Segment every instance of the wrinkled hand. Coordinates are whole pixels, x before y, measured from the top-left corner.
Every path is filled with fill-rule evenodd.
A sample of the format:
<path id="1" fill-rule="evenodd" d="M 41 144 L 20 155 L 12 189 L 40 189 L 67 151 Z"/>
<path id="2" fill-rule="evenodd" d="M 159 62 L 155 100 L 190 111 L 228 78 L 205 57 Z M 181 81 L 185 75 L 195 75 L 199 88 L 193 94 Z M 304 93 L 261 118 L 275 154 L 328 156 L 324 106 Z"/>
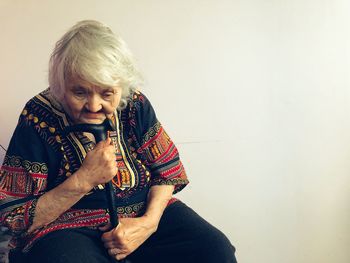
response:
<path id="1" fill-rule="evenodd" d="M 118 170 L 117 165 L 115 153 L 115 149 L 113 145 L 111 145 L 111 140 L 112 139 L 108 138 L 104 141 L 99 142 L 96 146 L 92 151 L 88 152 L 79 170 L 80 170 L 79 176 L 90 188 L 90 189 L 97 185 L 106 183 L 112 179 L 116 175 Z"/>
<path id="2" fill-rule="evenodd" d="M 124 259 L 126 257 L 134 251 L 143 243 L 155 232 L 157 227 L 144 217 L 140 217 L 138 218 L 123 218 L 119 219 L 119 223 L 117 227 L 107 232 L 102 235 L 102 240 L 104 243 L 104 245 L 108 250 L 109 255 L 114 258 L 118 260 Z M 110 228 L 110 224 L 100 228 L 101 231 L 105 231 Z"/>

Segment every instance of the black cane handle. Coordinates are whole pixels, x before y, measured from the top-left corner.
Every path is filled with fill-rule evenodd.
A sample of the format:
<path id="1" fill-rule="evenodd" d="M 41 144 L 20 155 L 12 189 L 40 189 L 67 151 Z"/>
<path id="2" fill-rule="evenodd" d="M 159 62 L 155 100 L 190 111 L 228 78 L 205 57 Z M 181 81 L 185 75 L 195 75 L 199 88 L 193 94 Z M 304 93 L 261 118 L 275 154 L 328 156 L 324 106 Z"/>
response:
<path id="1" fill-rule="evenodd" d="M 100 124 L 79 124 L 65 127 L 63 131 L 63 135 L 66 136 L 68 133 L 73 132 L 85 132 L 92 133 L 94 136 L 97 144 L 99 142 L 107 139 L 107 132 L 109 131 L 113 131 L 115 130 L 110 119 L 106 118 L 104 122 Z"/>

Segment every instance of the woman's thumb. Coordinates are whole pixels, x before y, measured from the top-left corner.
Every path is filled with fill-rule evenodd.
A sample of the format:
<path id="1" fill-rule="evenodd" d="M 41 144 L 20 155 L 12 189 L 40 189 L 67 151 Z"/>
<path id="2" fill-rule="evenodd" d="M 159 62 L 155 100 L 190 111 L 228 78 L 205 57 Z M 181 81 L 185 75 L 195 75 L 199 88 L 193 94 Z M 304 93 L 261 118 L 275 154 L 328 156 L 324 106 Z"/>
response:
<path id="1" fill-rule="evenodd" d="M 111 138 L 108 137 L 106 140 L 101 141 L 98 143 L 97 144 L 95 148 L 95 149 L 99 148 L 103 148 L 108 146 L 109 144 L 110 146 L 112 141 Z"/>

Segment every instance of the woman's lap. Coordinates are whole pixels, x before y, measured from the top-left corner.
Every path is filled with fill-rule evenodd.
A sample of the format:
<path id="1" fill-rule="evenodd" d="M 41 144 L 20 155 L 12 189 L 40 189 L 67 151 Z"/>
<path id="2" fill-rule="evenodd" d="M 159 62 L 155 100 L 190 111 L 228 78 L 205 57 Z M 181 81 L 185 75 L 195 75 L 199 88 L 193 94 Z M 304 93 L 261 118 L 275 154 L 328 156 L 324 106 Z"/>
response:
<path id="1" fill-rule="evenodd" d="M 178 262 L 184 263 L 189 262 L 214 263 L 232 263 L 236 262 L 234 255 L 234 248 L 224 234 L 204 220 L 190 208 L 181 202 L 175 202 L 165 210 L 156 232 L 132 254 L 128 258 L 133 263 L 150 262 L 154 263 L 161 262 L 173 263 Z M 30 262 L 47 263 L 75 262 L 94 263 L 108 263 L 113 262 L 107 252 L 100 240 L 101 234 L 98 230 L 82 229 L 71 229 L 67 230 L 60 230 L 49 234 L 35 244 L 28 254 Z"/>
<path id="2" fill-rule="evenodd" d="M 68 229 L 55 231 L 49 234 L 37 242 L 28 253 L 28 262 L 45 263 L 69 263 L 73 262 L 80 263 L 109 263 L 113 262 L 110 258 L 100 239 L 101 234 L 97 230 L 85 229 L 82 228 L 78 229 Z"/>

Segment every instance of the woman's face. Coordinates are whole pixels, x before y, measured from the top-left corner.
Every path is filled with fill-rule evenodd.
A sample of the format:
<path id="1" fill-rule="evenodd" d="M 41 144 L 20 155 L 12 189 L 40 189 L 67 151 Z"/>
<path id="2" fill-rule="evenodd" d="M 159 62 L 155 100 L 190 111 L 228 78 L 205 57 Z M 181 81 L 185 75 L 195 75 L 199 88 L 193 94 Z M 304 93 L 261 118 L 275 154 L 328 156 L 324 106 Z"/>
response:
<path id="1" fill-rule="evenodd" d="M 119 87 L 102 88 L 91 84 L 82 80 L 76 80 L 72 79 L 66 86 L 66 90 L 64 96 L 64 100 L 62 104 L 67 114 L 72 118 L 75 123 L 99 124 L 103 122 L 107 117 L 111 117 L 118 106 L 121 98 L 122 89 Z"/>

